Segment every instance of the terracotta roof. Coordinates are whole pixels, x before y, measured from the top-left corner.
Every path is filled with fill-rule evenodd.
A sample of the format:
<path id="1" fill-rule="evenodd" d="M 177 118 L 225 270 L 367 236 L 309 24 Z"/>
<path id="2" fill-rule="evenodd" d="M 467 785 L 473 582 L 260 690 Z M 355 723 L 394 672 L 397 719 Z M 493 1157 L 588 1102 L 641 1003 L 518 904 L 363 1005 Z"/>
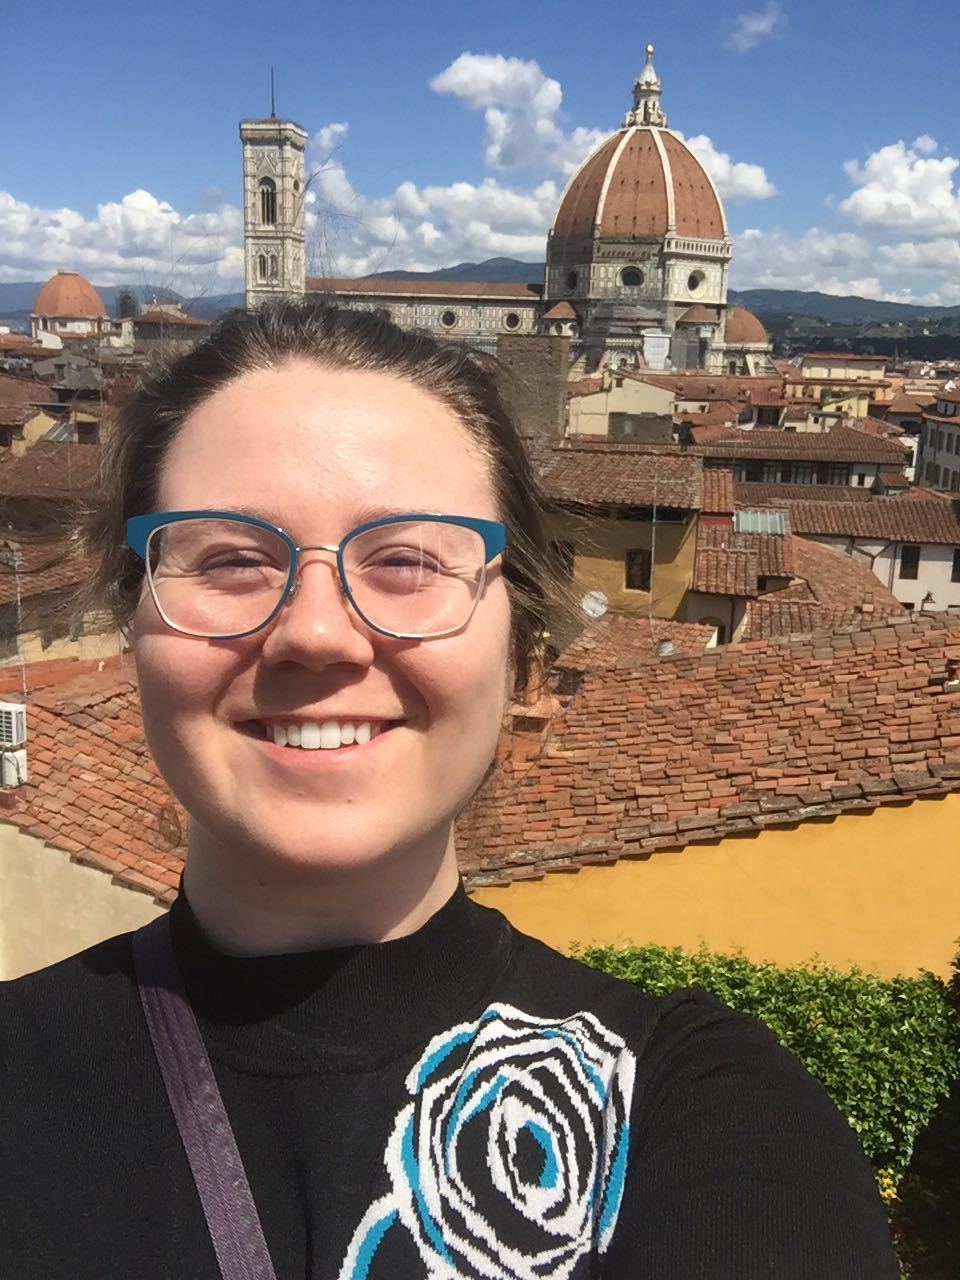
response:
<path id="1" fill-rule="evenodd" d="M 903 464 L 908 453 L 903 445 L 895 441 L 874 437 L 868 433 L 837 425 L 827 432 L 786 432 L 778 430 L 746 429 L 732 428 L 725 438 L 697 448 L 704 456 L 728 458 L 784 459 L 808 459 L 816 461 L 855 461 Z"/>
<path id="2" fill-rule="evenodd" d="M 98 480 L 101 454 L 100 446 L 95 444 L 74 444 L 40 441 L 20 456 L 0 456 L 0 500 L 12 497 L 31 497 L 60 498 L 78 495 L 90 489 Z"/>
<path id="3" fill-rule="evenodd" d="M 960 662 L 960 622 L 955 614 L 871 622 L 801 641 L 762 640 L 654 662 L 629 671 L 587 673 L 571 703 L 554 715 L 545 734 L 512 751 L 521 735 L 503 740 L 503 763 L 458 823 L 458 852 L 468 885 L 504 882 L 687 845 L 833 815 L 960 789 L 960 696 L 943 684 Z"/>
<path id="4" fill-rule="evenodd" d="M 146 746 L 141 725 L 132 660 L 123 662 L 37 663 L 27 668 L 29 781 L 24 787 L 5 793 L 0 816 L 23 831 L 69 853 L 73 860 L 109 873 L 116 882 L 168 902 L 173 899 L 183 864 L 186 817 L 158 774 Z M 5 673 L 9 698 L 20 693 L 20 671 Z"/>
<path id="5" fill-rule="evenodd" d="M 769 345 L 769 337 L 763 325 L 754 314 L 742 307 L 734 306 L 726 310 L 724 342 L 729 345 Z"/>
<path id="6" fill-rule="evenodd" d="M 545 469 L 541 482 L 547 495 L 555 500 L 585 504 L 606 504 L 698 509 L 701 503 L 702 464 L 698 458 L 680 455 L 670 456 L 605 449 L 575 448 L 557 449 Z"/>
<path id="7" fill-rule="evenodd" d="M 734 509 L 734 485 L 732 472 L 729 468 L 711 467 L 703 470 L 701 510 L 706 514 L 731 514 Z"/>
<path id="8" fill-rule="evenodd" d="M 609 613 L 602 618 L 588 624 L 581 633 L 556 659 L 554 666 L 560 670 L 628 669 L 658 658 L 658 646 L 665 641 L 672 643 L 676 652 L 697 653 L 704 651 L 716 632 L 713 626 L 627 614 Z"/>
<path id="9" fill-rule="evenodd" d="M 556 303 L 544 314 L 543 319 L 567 320 L 577 320 L 577 314 L 571 304 L 565 300 Z"/>
<path id="10" fill-rule="evenodd" d="M 651 372 L 633 372 L 631 376 L 673 392 L 681 399 L 716 400 L 747 402 L 758 390 L 779 396 L 783 389 L 783 379 L 779 376 L 749 376 L 694 373 L 681 373 L 667 374 Z"/>
<path id="11" fill-rule="evenodd" d="M 703 593 L 747 599 L 758 594 L 759 561 L 755 551 L 749 549 L 698 541 L 692 584 L 692 590 Z"/>
<path id="12" fill-rule="evenodd" d="M 714 440 L 727 438 L 730 427 L 734 426 L 738 419 L 740 408 L 739 404 L 721 401 L 712 403 L 710 408 L 704 413 L 684 412 L 675 414 L 674 420 L 679 423 L 687 423 L 692 429 L 692 438 L 695 443 L 700 444 L 708 443 Z"/>
<path id="13" fill-rule="evenodd" d="M 722 240 L 727 233 L 720 199 L 700 162 L 681 139 L 667 129 L 654 130 L 647 126 L 624 128 L 604 141 L 582 164 L 563 194 L 552 229 L 553 237 L 617 236 L 662 239 L 670 230 L 681 236 Z M 667 157 L 665 166 L 658 141 Z M 668 182 L 672 190 L 668 199 Z"/>
<path id="14" fill-rule="evenodd" d="M 19 426 L 35 414 L 39 405 L 50 402 L 53 394 L 48 384 L 38 379 L 16 377 L 0 371 L 0 425 L 9 426 Z"/>
<path id="15" fill-rule="evenodd" d="M 951 390 L 941 389 L 934 393 L 934 399 L 950 403 L 960 403 L 960 389 Z"/>
<path id="16" fill-rule="evenodd" d="M 133 318 L 134 329 L 139 325 L 160 325 L 166 327 L 198 327 L 209 328 L 209 322 L 186 314 L 181 314 L 160 310 L 148 310 Z"/>
<path id="17" fill-rule="evenodd" d="M 32 311 L 39 316 L 51 318 L 107 318 L 107 312 L 99 293 L 86 279 L 77 273 L 60 271 L 53 276 L 40 288 Z"/>
<path id="18" fill-rule="evenodd" d="M 844 419 L 844 425 L 854 430 L 859 430 L 878 437 L 899 440 L 905 435 L 904 428 L 898 425 L 878 418 L 868 416 Z"/>
<path id="19" fill-rule="evenodd" d="M 900 496 L 887 497 L 880 496 L 867 503 L 794 502 L 790 506 L 791 523 L 795 533 L 824 536 L 828 535 L 910 543 L 933 543 L 960 546 L 960 500 L 942 501 L 932 498 L 906 501 Z"/>
<path id="20" fill-rule="evenodd" d="M 932 402 L 935 397 L 923 397 L 913 396 L 900 392 L 894 398 L 888 406 L 888 412 L 894 413 L 920 415 L 924 406 Z"/>
<path id="21" fill-rule="evenodd" d="M 903 615 L 906 611 L 867 566 L 833 548 L 792 535 L 786 540 L 790 543 L 789 560 L 796 579 L 791 585 L 779 591 L 767 593 L 748 603 L 744 638 L 783 636 L 827 631 L 840 625 L 856 625 L 864 616 L 888 618 Z"/>
<path id="22" fill-rule="evenodd" d="M 399 280 L 383 279 L 307 278 L 306 291 L 336 294 L 419 296 L 441 298 L 502 298 L 506 300 L 534 302 L 539 300 L 543 287 L 537 284 L 456 281 L 431 279 Z"/>
<path id="23" fill-rule="evenodd" d="M 580 379 L 569 381 L 566 386 L 567 396 L 576 397 L 593 394 L 603 390 L 603 374 L 592 374 Z"/>
<path id="24" fill-rule="evenodd" d="M 734 499 L 737 508 L 746 509 L 769 506 L 785 506 L 795 501 L 870 502 L 873 496 L 868 488 L 861 486 L 839 485 L 771 484 L 756 482 L 734 481 Z M 713 469 L 707 467 L 705 474 Z"/>
<path id="25" fill-rule="evenodd" d="M 94 558 L 80 554 L 73 543 L 64 539 L 35 544 L 23 543 L 10 546 L 11 539 L 4 539 L 0 544 L 0 605 L 26 600 L 68 587 L 76 586 L 90 578 L 94 569 Z M 18 568 L 14 570 L 14 555 Z"/>
<path id="26" fill-rule="evenodd" d="M 678 319 L 677 324 L 711 324 L 715 325 L 719 323 L 719 314 L 717 308 L 709 308 L 701 304 L 694 304 L 685 311 Z"/>

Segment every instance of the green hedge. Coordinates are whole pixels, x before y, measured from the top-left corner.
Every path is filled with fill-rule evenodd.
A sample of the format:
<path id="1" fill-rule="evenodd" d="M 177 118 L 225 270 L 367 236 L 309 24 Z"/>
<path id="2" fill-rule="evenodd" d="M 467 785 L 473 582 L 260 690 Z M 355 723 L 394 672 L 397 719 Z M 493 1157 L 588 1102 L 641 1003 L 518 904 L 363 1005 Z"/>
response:
<path id="1" fill-rule="evenodd" d="M 858 1133 L 865 1152 L 877 1169 L 888 1170 L 898 1182 L 906 1170 L 916 1138 L 960 1074 L 960 1017 L 951 1004 L 951 989 L 930 973 L 884 980 L 858 970 L 840 971 L 818 961 L 784 970 L 770 963 L 754 963 L 740 955 L 719 955 L 702 948 L 697 954 L 653 945 L 623 948 L 575 945 L 574 954 L 584 963 L 660 996 L 683 986 L 701 986 L 733 1008 L 761 1019 L 822 1083 Z M 951 986 L 960 989 L 960 969 Z"/>

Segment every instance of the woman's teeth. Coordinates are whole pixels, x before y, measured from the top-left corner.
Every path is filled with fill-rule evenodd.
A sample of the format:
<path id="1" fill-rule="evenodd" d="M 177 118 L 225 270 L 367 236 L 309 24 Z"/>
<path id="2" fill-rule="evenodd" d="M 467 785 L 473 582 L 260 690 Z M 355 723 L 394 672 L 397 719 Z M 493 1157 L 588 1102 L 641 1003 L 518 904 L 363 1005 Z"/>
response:
<path id="1" fill-rule="evenodd" d="M 328 750 L 355 744 L 360 745 L 366 744 L 382 730 L 382 725 L 375 722 L 346 722 L 324 721 L 282 725 L 276 724 L 266 726 L 268 734 L 276 745 L 294 747 L 309 750 Z"/>

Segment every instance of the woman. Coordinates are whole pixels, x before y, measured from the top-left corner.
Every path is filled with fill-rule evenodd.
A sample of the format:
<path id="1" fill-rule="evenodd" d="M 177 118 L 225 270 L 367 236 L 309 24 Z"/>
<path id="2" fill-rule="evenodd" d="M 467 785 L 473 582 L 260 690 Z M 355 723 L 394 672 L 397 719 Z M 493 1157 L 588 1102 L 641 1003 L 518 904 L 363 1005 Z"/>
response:
<path id="1" fill-rule="evenodd" d="M 692 991 L 657 1000 L 560 957 L 468 901 L 459 885 L 452 825 L 490 768 L 505 703 L 536 661 L 547 605 L 544 545 L 533 479 L 487 361 L 363 314 L 286 305 L 225 319 L 200 346 L 148 381 L 122 414 L 109 464 L 104 509 L 93 529 L 103 564 L 98 586 L 133 639 L 149 748 L 192 820 L 186 870 L 170 919 L 8 985 L 0 1002 L 1 1275 L 12 1277 L 337 1277 L 684 1277 L 873 1280 L 896 1274 L 871 1173 L 848 1127 L 821 1090 L 759 1025 Z"/>

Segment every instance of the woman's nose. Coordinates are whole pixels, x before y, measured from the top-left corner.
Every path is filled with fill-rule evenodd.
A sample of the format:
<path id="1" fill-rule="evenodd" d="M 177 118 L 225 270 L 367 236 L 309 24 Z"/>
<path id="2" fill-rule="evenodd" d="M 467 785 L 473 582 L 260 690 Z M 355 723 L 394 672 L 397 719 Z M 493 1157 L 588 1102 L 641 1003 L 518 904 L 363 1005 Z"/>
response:
<path id="1" fill-rule="evenodd" d="M 335 558 L 312 550 L 307 558 L 301 559 L 295 583 L 263 642 L 262 653 L 267 662 L 296 661 L 303 665 L 329 665 L 339 662 L 366 666 L 372 661 L 373 649 L 370 633 L 344 596 Z"/>

